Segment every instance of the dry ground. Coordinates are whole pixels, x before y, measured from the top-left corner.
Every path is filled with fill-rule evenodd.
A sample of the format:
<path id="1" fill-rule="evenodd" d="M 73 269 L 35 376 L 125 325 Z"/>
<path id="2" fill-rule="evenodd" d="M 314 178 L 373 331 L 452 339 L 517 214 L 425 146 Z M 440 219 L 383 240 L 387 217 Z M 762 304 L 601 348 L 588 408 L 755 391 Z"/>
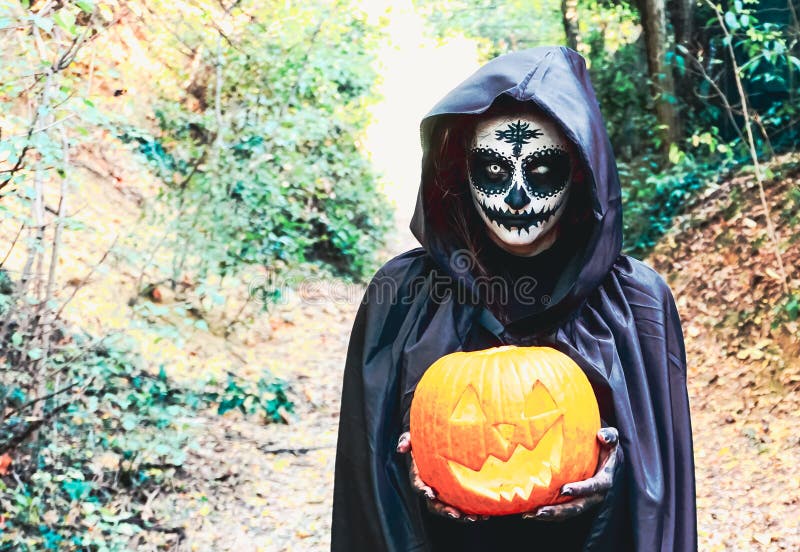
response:
<path id="1" fill-rule="evenodd" d="M 199 450 L 189 455 L 185 469 L 191 478 L 186 492 L 167 498 L 157 506 L 170 520 L 170 524 L 184 524 L 187 531 L 187 550 L 283 551 L 328 550 L 330 540 L 330 516 L 334 460 L 342 366 L 356 303 L 325 300 L 323 305 L 295 303 L 272 316 L 274 328 L 271 339 L 260 350 L 286 366 L 298 404 L 297 420 L 288 425 L 264 425 L 254 417 L 243 417 L 234 411 L 222 417 L 212 414 L 203 419 Z"/>

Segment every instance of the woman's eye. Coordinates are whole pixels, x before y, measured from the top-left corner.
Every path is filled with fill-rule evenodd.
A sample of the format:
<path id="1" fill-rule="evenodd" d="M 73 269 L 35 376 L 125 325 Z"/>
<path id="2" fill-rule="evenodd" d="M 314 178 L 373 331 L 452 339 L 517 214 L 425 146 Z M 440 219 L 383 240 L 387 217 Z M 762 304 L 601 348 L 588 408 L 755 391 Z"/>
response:
<path id="1" fill-rule="evenodd" d="M 529 169 L 530 174 L 541 175 L 545 175 L 549 173 L 551 169 L 547 166 L 543 165 L 537 165 L 539 166 L 534 166 Z"/>
<path id="2" fill-rule="evenodd" d="M 497 178 L 501 177 L 505 175 L 505 171 L 501 165 L 495 164 L 491 164 L 486 167 L 486 172 L 488 176 L 493 178 Z"/>

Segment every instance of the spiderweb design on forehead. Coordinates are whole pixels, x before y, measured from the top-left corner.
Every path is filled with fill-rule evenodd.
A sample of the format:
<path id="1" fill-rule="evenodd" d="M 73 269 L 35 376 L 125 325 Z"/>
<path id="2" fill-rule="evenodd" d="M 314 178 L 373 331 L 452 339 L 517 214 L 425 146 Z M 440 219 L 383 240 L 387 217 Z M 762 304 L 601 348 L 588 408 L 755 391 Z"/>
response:
<path id="1" fill-rule="evenodd" d="M 531 139 L 541 137 L 544 133 L 539 129 L 530 129 L 530 123 L 523 123 L 520 119 L 515 123 L 510 123 L 505 130 L 495 130 L 495 138 L 513 145 L 512 155 L 518 158 L 521 154 L 521 149 L 522 145 L 528 144 Z"/>

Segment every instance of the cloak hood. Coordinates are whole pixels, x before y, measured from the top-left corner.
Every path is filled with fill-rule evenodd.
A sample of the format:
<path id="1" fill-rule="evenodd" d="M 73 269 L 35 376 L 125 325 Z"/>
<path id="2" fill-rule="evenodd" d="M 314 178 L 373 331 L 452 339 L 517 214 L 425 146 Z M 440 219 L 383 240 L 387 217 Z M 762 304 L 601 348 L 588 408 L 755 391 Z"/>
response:
<path id="1" fill-rule="evenodd" d="M 573 144 L 584 167 L 583 190 L 588 218 L 586 244 L 574 252 L 553 292 L 551 301 L 537 325 L 554 326 L 570 315 L 605 278 L 621 251 L 622 237 L 621 192 L 613 152 L 583 57 L 567 47 L 539 47 L 500 56 L 487 63 L 448 94 L 426 115 L 421 124 L 421 138 L 423 153 L 421 182 L 410 228 L 415 237 L 443 271 L 471 290 L 474 286 L 476 272 L 463 269 L 464 263 L 455 259 L 467 246 L 446 218 L 438 215 L 437 204 L 443 203 L 444 195 L 435 182 L 434 173 L 439 154 L 437 133 L 455 116 L 477 115 L 485 112 L 503 94 L 521 102 L 529 102 L 556 121 Z M 488 232 L 482 224 L 474 232 Z M 468 192 L 468 182 L 463 181 L 464 192 Z"/>

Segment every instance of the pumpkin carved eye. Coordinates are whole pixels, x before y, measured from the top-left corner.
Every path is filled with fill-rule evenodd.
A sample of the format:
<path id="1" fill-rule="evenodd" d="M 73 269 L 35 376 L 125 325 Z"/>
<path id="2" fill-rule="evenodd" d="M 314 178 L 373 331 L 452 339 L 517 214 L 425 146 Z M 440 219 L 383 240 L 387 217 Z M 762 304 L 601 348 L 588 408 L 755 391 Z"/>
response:
<path id="1" fill-rule="evenodd" d="M 531 510 L 537 506 L 558 501 L 560 486 L 568 482 L 582 480 L 593 474 L 600 448 L 595 440 L 600 420 L 596 400 L 585 375 L 569 357 L 549 348 L 501 347 L 472 353 L 458 352 L 441 358 L 427 370 L 417 387 L 411 409 L 411 428 L 415 459 L 422 479 L 436 490 L 443 500 L 469 513 L 501 515 Z"/>
<path id="2" fill-rule="evenodd" d="M 449 425 L 451 429 L 450 438 L 455 442 L 469 443 L 469 446 L 462 447 L 457 455 L 453 449 L 450 453 L 443 453 L 446 459 L 457 462 L 475 470 L 480 469 L 487 456 L 487 437 L 492 438 L 487 433 L 491 427 L 487 425 L 487 417 L 483 410 L 476 389 L 471 385 L 466 385 L 449 418 Z"/>
<path id="3" fill-rule="evenodd" d="M 466 424 L 478 423 L 482 424 L 485 423 L 486 417 L 482 409 L 477 393 L 472 385 L 467 385 L 461 397 L 456 405 L 450 418 L 451 423 L 468 423 Z"/>
<path id="4" fill-rule="evenodd" d="M 530 392 L 525 396 L 524 417 L 527 421 L 529 425 L 532 441 L 523 443 L 528 448 L 533 448 L 561 415 L 561 411 L 557 406 L 551 395 L 540 381 L 537 381 Z"/>

